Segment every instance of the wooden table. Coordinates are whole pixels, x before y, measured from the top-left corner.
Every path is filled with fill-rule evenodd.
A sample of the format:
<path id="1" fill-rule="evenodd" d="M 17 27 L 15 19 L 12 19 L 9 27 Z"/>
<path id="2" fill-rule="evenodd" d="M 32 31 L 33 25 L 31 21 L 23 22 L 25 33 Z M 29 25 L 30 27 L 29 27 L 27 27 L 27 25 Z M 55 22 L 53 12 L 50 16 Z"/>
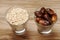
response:
<path id="1" fill-rule="evenodd" d="M 0 0 L 0 40 L 60 40 L 60 0 Z M 12 29 L 10 25 L 6 22 L 5 17 L 7 11 L 10 7 L 14 7 L 12 6 L 17 6 L 22 7 L 27 9 L 30 16 L 29 21 L 27 22 L 25 27 L 27 28 L 27 31 L 25 35 L 21 36 L 16 36 L 12 31 Z M 35 12 L 38 8 L 42 8 L 41 7 L 51 8 L 52 9 L 56 12 L 58 16 L 58 20 L 57 21 L 52 29 L 53 29 L 52 33 L 49 35 L 45 35 L 39 34 L 37 30 L 37 26 L 34 20 L 34 10 Z"/>

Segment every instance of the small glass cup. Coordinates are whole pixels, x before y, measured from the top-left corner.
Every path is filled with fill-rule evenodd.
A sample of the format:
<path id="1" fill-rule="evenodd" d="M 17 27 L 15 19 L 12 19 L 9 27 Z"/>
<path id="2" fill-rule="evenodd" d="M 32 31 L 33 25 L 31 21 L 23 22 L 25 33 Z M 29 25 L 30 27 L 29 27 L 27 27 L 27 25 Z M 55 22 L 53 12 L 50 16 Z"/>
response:
<path id="1" fill-rule="evenodd" d="M 38 32 L 42 34 L 47 34 L 51 33 L 52 29 L 52 28 L 54 24 L 46 26 L 44 26 L 40 24 L 37 23 L 38 27 Z"/>
<path id="2" fill-rule="evenodd" d="M 50 34 L 52 32 L 52 28 L 55 23 L 52 23 L 51 25 L 45 26 L 41 24 L 36 22 L 37 25 L 38 27 L 38 32 L 42 34 Z M 36 18 L 35 18 L 36 19 Z M 35 21 L 36 21 L 36 20 Z"/>
<path id="3" fill-rule="evenodd" d="M 42 34 L 50 34 L 52 32 L 52 28 L 55 23 L 57 20 L 56 18 L 56 21 L 51 24 L 52 25 L 48 25 L 46 26 L 41 24 L 36 21 L 36 17 L 37 19 L 38 17 L 37 18 L 35 13 L 34 19 L 35 17 L 34 21 L 35 20 L 38 27 L 38 32 Z M 41 10 L 39 9 L 38 9 L 37 12 Z M 38 15 L 39 15 L 39 14 L 38 13 Z"/>
<path id="4" fill-rule="evenodd" d="M 17 35 L 21 35 L 25 34 L 26 30 L 25 25 L 25 23 L 24 23 L 20 25 L 14 25 L 10 24 L 10 25 L 12 28 L 13 32 Z"/>
<path id="5" fill-rule="evenodd" d="M 11 26 L 14 33 L 17 35 L 22 35 L 25 34 L 26 31 L 25 24 L 28 21 L 29 15 L 28 15 L 28 12 L 27 12 L 27 15 L 28 15 L 27 20 L 23 23 L 22 24 L 14 25 L 10 23 L 10 22 L 6 19 L 9 24 Z M 13 8 L 20 8 L 20 7 L 15 6 L 8 9 L 7 14 L 8 14 L 8 12 L 10 12 Z M 24 9 L 25 10 L 23 7 L 22 9 Z M 26 10 L 27 11 L 27 10 Z"/>

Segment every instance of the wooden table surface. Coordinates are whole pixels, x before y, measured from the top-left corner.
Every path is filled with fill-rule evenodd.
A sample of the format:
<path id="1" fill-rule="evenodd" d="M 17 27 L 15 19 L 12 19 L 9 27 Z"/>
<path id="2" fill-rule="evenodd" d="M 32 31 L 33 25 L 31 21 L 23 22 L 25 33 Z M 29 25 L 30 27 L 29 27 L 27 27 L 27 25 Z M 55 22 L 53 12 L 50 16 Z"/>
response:
<path id="1" fill-rule="evenodd" d="M 0 40 L 60 40 L 60 0 L 0 0 Z M 5 17 L 7 11 L 10 7 L 14 7 L 12 6 L 17 6 L 22 7 L 27 9 L 30 16 L 28 23 L 27 21 L 25 28 L 26 26 L 27 30 L 26 34 L 21 36 L 17 36 L 12 32 L 12 28 L 11 27 L 6 21 L 4 17 Z M 42 8 L 41 7 L 51 8 L 52 9 L 56 12 L 58 16 L 58 20 L 57 21 L 52 29 L 53 29 L 52 33 L 49 35 L 45 35 L 39 34 L 37 30 L 37 26 L 34 20 L 34 10 L 35 12 L 38 8 Z"/>

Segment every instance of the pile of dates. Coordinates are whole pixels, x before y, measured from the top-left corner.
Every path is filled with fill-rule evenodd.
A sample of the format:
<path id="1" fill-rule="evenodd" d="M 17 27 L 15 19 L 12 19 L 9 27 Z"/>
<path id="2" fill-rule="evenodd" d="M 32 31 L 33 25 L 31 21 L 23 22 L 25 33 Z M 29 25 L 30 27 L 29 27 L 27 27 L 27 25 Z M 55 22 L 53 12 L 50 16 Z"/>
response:
<path id="1" fill-rule="evenodd" d="M 51 9 L 50 8 L 46 8 L 42 7 L 39 11 L 35 11 L 34 13 L 36 17 L 36 22 L 42 25 L 47 26 L 53 24 L 55 21 L 56 23 L 57 17 L 57 16 L 55 12 Z"/>

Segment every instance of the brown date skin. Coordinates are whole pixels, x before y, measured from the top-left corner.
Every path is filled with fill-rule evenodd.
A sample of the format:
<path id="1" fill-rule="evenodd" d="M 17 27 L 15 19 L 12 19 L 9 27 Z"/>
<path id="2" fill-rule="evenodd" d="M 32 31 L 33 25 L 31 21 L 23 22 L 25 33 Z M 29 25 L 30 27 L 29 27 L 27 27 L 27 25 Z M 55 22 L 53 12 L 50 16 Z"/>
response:
<path id="1" fill-rule="evenodd" d="M 45 9 L 47 10 L 48 14 L 52 15 L 55 14 L 53 10 L 49 8 Z"/>
<path id="2" fill-rule="evenodd" d="M 40 24 L 45 26 L 49 25 L 49 21 L 44 20 L 40 20 L 39 22 Z"/>
<path id="3" fill-rule="evenodd" d="M 58 15 L 54 14 L 52 16 L 52 21 L 55 22 L 56 22 L 57 18 L 57 16 Z"/>
<path id="4" fill-rule="evenodd" d="M 45 20 L 49 20 L 49 17 L 46 11 L 44 15 L 43 16 L 43 17 Z"/>
<path id="5" fill-rule="evenodd" d="M 36 17 L 36 22 L 39 23 L 39 22 L 41 19 L 42 18 Z"/>
<path id="6" fill-rule="evenodd" d="M 38 11 L 34 12 L 36 17 L 42 17 L 42 14 L 43 16 L 45 12 L 45 8 L 43 6 L 40 11 Z"/>
<path id="7" fill-rule="evenodd" d="M 46 9 L 43 7 L 42 7 L 40 11 L 41 14 L 44 14 Z"/>
<path id="8" fill-rule="evenodd" d="M 36 22 L 45 26 L 51 25 L 54 21 L 55 23 L 57 19 L 57 16 L 52 9 L 48 8 L 46 10 L 43 6 L 40 11 L 36 11 L 35 14 L 36 18 Z"/>
<path id="9" fill-rule="evenodd" d="M 48 15 L 47 13 L 43 16 L 45 20 L 49 21 L 50 25 L 52 24 L 52 20 L 51 19 Z"/>
<path id="10" fill-rule="evenodd" d="M 35 14 L 36 17 L 41 17 L 40 13 L 38 12 L 40 11 L 36 11 Z"/>
<path id="11" fill-rule="evenodd" d="M 38 22 L 39 24 L 40 18 L 36 17 L 36 22 Z"/>

